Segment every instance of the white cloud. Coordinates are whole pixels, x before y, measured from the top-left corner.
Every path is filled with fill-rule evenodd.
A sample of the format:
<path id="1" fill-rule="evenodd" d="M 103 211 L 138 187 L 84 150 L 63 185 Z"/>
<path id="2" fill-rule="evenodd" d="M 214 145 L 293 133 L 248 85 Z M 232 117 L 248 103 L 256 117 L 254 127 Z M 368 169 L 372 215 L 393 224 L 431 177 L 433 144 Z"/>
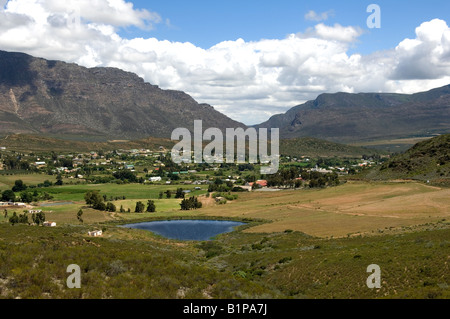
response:
<path id="1" fill-rule="evenodd" d="M 430 80 L 442 78 L 449 74 L 450 68 L 450 30 L 446 22 L 437 18 L 428 22 L 422 23 L 416 30 L 416 39 L 404 39 L 395 49 L 396 55 L 396 63 L 390 77 L 393 79 Z"/>
<path id="2" fill-rule="evenodd" d="M 334 11 L 332 10 L 320 13 L 317 13 L 313 10 L 311 10 L 304 16 L 306 20 L 316 22 L 325 21 L 329 19 L 329 17 L 334 16 Z"/>
<path id="3" fill-rule="evenodd" d="M 155 23 L 164 23 L 158 14 L 136 9 L 124 0 L 110 0 L 80 1 L 80 26 L 67 22 L 75 10 L 69 6 L 62 7 L 57 0 L 10 0 L 5 11 L 0 11 L 0 50 L 21 51 L 35 56 L 72 62 L 88 67 L 101 66 L 117 67 L 137 74 L 149 82 L 165 89 L 182 90 L 193 96 L 197 101 L 210 104 L 231 117 L 247 124 L 256 124 L 266 120 L 271 115 L 287 111 L 291 107 L 311 99 L 324 92 L 396 92 L 409 93 L 421 91 L 450 83 L 450 30 L 445 21 L 437 19 L 424 23 L 416 29 L 416 38 L 403 40 L 395 49 L 366 55 L 349 54 L 349 49 L 361 36 L 362 30 L 356 27 L 338 25 L 328 26 L 321 23 L 301 34 L 292 34 L 285 38 L 247 42 L 241 39 L 222 42 L 206 50 L 189 43 L 163 41 L 153 38 L 124 39 L 117 34 L 119 28 L 131 25 L 148 29 Z"/>
<path id="4" fill-rule="evenodd" d="M 350 26 L 346 27 L 336 24 L 333 26 L 328 26 L 322 23 L 321 23 L 312 28 L 308 28 L 305 33 L 300 33 L 296 35 L 302 38 L 313 38 L 315 37 L 327 40 L 335 41 L 348 42 L 355 42 L 363 33 L 362 28 Z"/>

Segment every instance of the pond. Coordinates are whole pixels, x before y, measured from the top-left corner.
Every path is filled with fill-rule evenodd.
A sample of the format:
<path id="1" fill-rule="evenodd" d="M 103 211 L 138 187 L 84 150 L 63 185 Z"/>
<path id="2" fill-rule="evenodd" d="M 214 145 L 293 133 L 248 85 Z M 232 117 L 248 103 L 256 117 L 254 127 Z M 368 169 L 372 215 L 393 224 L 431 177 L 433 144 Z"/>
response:
<path id="1" fill-rule="evenodd" d="M 172 239 L 181 240 L 206 241 L 210 240 L 217 235 L 234 231 L 234 228 L 245 224 L 246 223 L 231 221 L 207 220 L 173 220 L 169 221 L 158 221 L 124 225 L 120 227 L 147 230 L 167 238 Z"/>

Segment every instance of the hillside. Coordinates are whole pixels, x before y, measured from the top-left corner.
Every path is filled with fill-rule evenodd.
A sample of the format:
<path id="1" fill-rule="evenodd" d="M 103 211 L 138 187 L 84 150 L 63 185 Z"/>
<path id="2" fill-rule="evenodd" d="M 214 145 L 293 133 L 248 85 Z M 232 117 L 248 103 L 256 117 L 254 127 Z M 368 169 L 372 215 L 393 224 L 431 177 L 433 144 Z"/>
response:
<path id="1" fill-rule="evenodd" d="M 130 141 L 120 141 L 94 142 L 53 138 L 39 135 L 15 134 L 6 136 L 0 139 L 0 147 L 5 147 L 9 150 L 24 152 L 24 151 L 41 152 L 48 152 L 52 151 L 59 152 L 86 152 L 103 150 L 104 151 L 110 151 L 120 149 L 145 149 L 158 150 L 160 146 L 162 146 L 167 149 L 171 149 L 175 143 L 170 140 L 159 138 L 148 138 Z"/>
<path id="2" fill-rule="evenodd" d="M 256 127 L 280 127 L 281 138 L 312 137 L 343 143 L 348 143 L 360 141 L 386 140 L 400 138 L 430 136 L 434 134 L 450 133 L 450 85 L 449 85 L 426 92 L 408 95 L 404 94 L 389 94 L 367 93 L 354 94 L 342 93 L 320 95 L 317 99 L 295 107 L 284 114 L 276 115 Z"/>
<path id="3" fill-rule="evenodd" d="M 163 90 L 146 82 L 135 74 L 112 68 L 86 68 L 73 64 L 36 58 L 25 54 L 0 51 L 0 134 L 27 133 L 25 134 L 91 135 L 98 136 L 104 140 L 119 139 L 136 139 L 150 136 L 169 138 L 174 129 L 180 127 L 193 128 L 194 120 L 201 119 L 206 126 L 224 129 L 230 127 L 245 127 L 245 125 L 232 120 L 219 112 L 209 105 L 197 103 L 191 96 L 179 91 Z"/>
<path id="4" fill-rule="evenodd" d="M 367 177 L 373 179 L 412 179 L 424 181 L 430 181 L 441 184 L 450 184 L 450 134 L 446 134 L 426 141 L 420 142 L 404 153 L 396 156 L 381 166 L 367 173 Z"/>
<path id="5" fill-rule="evenodd" d="M 56 151 L 57 152 L 79 152 L 100 151 L 98 150 L 108 151 L 120 149 L 145 149 L 158 150 L 161 145 L 169 151 L 175 144 L 175 142 L 168 139 L 147 137 L 147 138 L 134 140 L 98 141 L 82 141 L 79 136 L 72 138 L 66 137 L 65 139 L 39 135 L 21 134 L 14 134 L 0 137 L 0 147 L 7 147 L 7 149 L 23 152 L 25 150 L 36 152 Z M 351 158 L 360 157 L 364 155 L 380 154 L 381 152 L 370 148 L 358 147 L 330 142 L 313 138 L 280 140 L 280 153 L 283 155 L 293 156 L 326 157 L 347 157 Z M 209 142 L 204 142 L 205 147 Z"/>
<path id="6" fill-rule="evenodd" d="M 299 156 L 320 157 L 339 157 L 356 158 L 365 155 L 381 154 L 383 152 L 368 148 L 352 146 L 327 141 L 314 138 L 295 138 L 293 139 L 280 140 L 280 153 L 283 155 L 294 156 L 301 157 Z"/>

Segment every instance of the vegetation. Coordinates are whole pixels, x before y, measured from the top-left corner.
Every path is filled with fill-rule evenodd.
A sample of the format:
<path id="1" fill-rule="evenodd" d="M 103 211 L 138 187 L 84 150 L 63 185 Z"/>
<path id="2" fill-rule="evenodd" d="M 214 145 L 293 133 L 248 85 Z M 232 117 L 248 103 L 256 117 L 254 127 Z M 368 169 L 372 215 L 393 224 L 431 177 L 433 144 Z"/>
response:
<path id="1" fill-rule="evenodd" d="M 298 232 L 286 232 L 267 234 L 232 233 L 220 236 L 216 241 L 178 244 L 174 242 L 160 239 L 148 232 L 119 228 L 108 226 L 108 236 L 101 238 L 87 238 L 88 226 L 65 226 L 52 229 L 22 225 L 11 226 L 0 223 L 0 230 L 5 241 L 0 241 L 0 279 L 0 295 L 5 298 L 138 298 L 192 298 L 196 299 L 209 298 L 225 299 L 234 298 L 389 298 L 450 298 L 447 261 L 450 238 L 449 224 L 442 224 L 441 229 L 421 230 L 401 235 L 331 239 L 314 238 Z M 373 263 L 380 265 L 382 272 L 382 289 L 367 289 L 367 266 Z M 81 267 L 81 289 L 68 289 L 65 283 L 68 276 L 65 269 L 73 262 Z"/>
<path id="2" fill-rule="evenodd" d="M 194 210 L 198 209 L 202 207 L 202 203 L 199 201 L 197 197 L 191 197 L 188 199 L 183 199 L 181 203 L 180 202 L 181 210 L 187 211 L 190 210 Z"/>
<path id="3" fill-rule="evenodd" d="M 419 180 L 422 181 L 430 181 L 436 184 L 446 185 L 450 186 L 450 134 L 446 134 L 418 143 L 404 153 L 396 156 L 384 164 L 364 173 L 363 177 L 377 180 L 398 179 L 398 178 Z"/>
<path id="4" fill-rule="evenodd" d="M 350 159 L 333 157 L 297 158 L 283 155 L 279 172 L 271 176 L 260 176 L 258 165 L 230 164 L 177 166 L 161 154 L 141 156 L 135 152 L 107 151 L 69 156 L 51 152 L 45 154 L 0 152 L 0 163 L 10 163 L 16 169 L 5 168 L 0 175 L 0 188 L 3 201 L 21 201 L 28 204 L 26 211 L 13 211 L 17 206 L 6 206 L 0 219 L 0 298 L 331 298 L 449 298 L 448 253 L 450 238 L 450 225 L 448 221 L 449 189 L 411 181 L 388 181 L 356 180 L 373 172 L 369 165 L 388 168 L 391 162 L 402 159 L 401 155 L 386 162 L 380 155 L 368 153 L 359 158 Z M 211 242 L 181 242 L 164 239 L 146 231 L 116 227 L 125 223 L 182 218 L 240 220 L 248 223 L 237 231 L 219 236 Z M 447 166 L 443 143 L 434 140 L 435 145 L 421 146 L 410 152 L 408 161 L 418 157 L 429 157 L 443 168 Z M 67 266 L 73 263 L 80 265 L 82 272 L 82 288 L 77 290 L 66 289 Z M 367 266 L 374 263 L 382 268 L 382 288 L 373 290 L 366 288 Z M 247 192 L 249 183 L 265 182 L 269 187 Z M 89 237 L 88 232 L 94 229 L 103 229 L 102 238 Z M 58 222 L 57 228 L 39 227 L 47 220 Z M 46 167 L 35 168 L 33 164 L 39 158 L 47 161 Z M 17 170 L 24 162 L 28 163 L 28 170 Z M 43 212 L 30 211 L 39 205 Z M 162 177 L 159 181 L 149 181 L 154 176 Z M 14 158 L 20 158 L 19 164 L 12 164 Z"/>

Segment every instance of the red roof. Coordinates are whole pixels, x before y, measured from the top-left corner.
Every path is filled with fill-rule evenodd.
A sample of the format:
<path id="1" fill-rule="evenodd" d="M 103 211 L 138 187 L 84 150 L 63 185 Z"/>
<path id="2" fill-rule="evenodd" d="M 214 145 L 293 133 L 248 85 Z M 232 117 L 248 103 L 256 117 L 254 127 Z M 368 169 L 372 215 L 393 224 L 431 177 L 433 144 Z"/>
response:
<path id="1" fill-rule="evenodd" d="M 261 186 L 262 187 L 267 187 L 268 183 L 267 180 L 259 180 L 255 182 L 257 183 L 256 184 Z M 249 183 L 250 186 L 252 186 L 256 183 L 251 182 L 253 183 Z"/>

